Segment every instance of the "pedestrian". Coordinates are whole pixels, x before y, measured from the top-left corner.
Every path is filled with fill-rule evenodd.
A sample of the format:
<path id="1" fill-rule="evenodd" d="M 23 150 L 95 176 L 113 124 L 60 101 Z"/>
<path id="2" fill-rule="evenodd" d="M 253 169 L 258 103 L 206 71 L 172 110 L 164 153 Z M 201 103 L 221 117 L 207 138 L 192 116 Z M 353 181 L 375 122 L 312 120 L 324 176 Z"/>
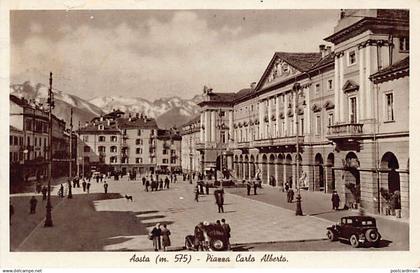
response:
<path id="1" fill-rule="evenodd" d="M 108 191 L 108 185 L 106 181 L 104 181 L 104 186 L 103 184 L 104 187 L 104 191 L 106 195 Z"/>
<path id="2" fill-rule="evenodd" d="M 86 186 L 87 191 L 88 195 L 90 192 L 90 188 L 91 184 L 89 181 Z"/>
<path id="3" fill-rule="evenodd" d="M 288 192 L 287 193 L 287 197 L 288 203 L 292 203 L 294 198 L 294 192 L 292 188 L 289 188 Z"/>
<path id="4" fill-rule="evenodd" d="M 200 183 L 199 185 L 200 189 L 200 194 L 204 194 L 204 183 Z"/>
<path id="5" fill-rule="evenodd" d="M 99 175 L 97 173 L 96 178 L 96 182 L 99 183 Z"/>
<path id="6" fill-rule="evenodd" d="M 163 227 L 161 229 L 162 242 L 163 250 L 166 251 L 167 249 L 167 247 L 171 246 L 170 236 L 171 234 L 170 230 L 168 229 L 166 224 L 163 224 Z"/>
<path id="7" fill-rule="evenodd" d="M 73 188 L 76 188 L 77 184 L 77 179 L 75 176 L 72 181 L 73 183 Z"/>
<path id="8" fill-rule="evenodd" d="M 257 195 L 257 190 L 258 184 L 255 180 L 253 183 L 254 195 Z"/>
<path id="9" fill-rule="evenodd" d="M 195 180 L 195 172 L 193 172 L 193 180 Z"/>
<path id="10" fill-rule="evenodd" d="M 206 182 L 205 185 L 206 191 L 206 195 L 209 195 L 209 190 L 210 186 L 209 183 Z"/>
<path id="11" fill-rule="evenodd" d="M 14 214 L 14 207 L 12 203 L 10 203 L 9 214 L 9 220 L 11 226 L 12 224 L 12 217 Z"/>
<path id="12" fill-rule="evenodd" d="M 68 196 L 67 194 L 68 199 L 72 199 L 72 186 L 69 180 L 68 187 Z"/>
<path id="13" fill-rule="evenodd" d="M 227 224 L 225 219 L 221 219 L 222 225 L 222 227 L 225 233 L 227 240 L 227 245 L 229 251 L 231 248 L 230 241 L 231 233 L 231 229 L 229 224 Z"/>
<path id="14" fill-rule="evenodd" d="M 289 186 L 288 182 L 287 181 L 285 184 L 285 190 L 288 194 Z"/>
<path id="15" fill-rule="evenodd" d="M 60 184 L 59 195 L 59 197 L 63 198 L 64 196 L 64 188 L 63 184 Z"/>
<path id="16" fill-rule="evenodd" d="M 218 227 L 222 227 L 220 220 L 216 220 L 216 224 Z"/>
<path id="17" fill-rule="evenodd" d="M 194 199 L 197 203 L 199 200 L 198 201 L 199 195 L 199 191 L 198 184 L 195 188 L 194 195 L 195 193 L 195 199 Z"/>
<path id="18" fill-rule="evenodd" d="M 143 175 L 142 179 L 142 183 L 144 187 L 145 185 L 146 179 Z"/>
<path id="19" fill-rule="evenodd" d="M 332 202 L 332 209 L 334 210 L 338 210 L 339 208 L 340 198 L 336 190 L 334 190 L 332 194 L 331 200 Z"/>
<path id="20" fill-rule="evenodd" d="M 43 201 L 47 199 L 47 191 L 48 191 L 46 186 L 43 186 L 41 192 L 42 190 L 42 192 L 43 200 L 42 198 Z"/>
<path id="21" fill-rule="evenodd" d="M 224 213 L 224 207 L 223 209 L 224 201 L 224 193 L 223 189 L 217 189 L 219 190 L 215 190 L 214 195 L 215 195 L 216 203 L 218 207 L 218 213 Z"/>
<path id="22" fill-rule="evenodd" d="M 246 184 L 247 190 L 247 194 L 249 197 L 251 190 L 251 181 L 248 181 Z"/>
<path id="23" fill-rule="evenodd" d="M 151 185 L 151 189 L 152 193 L 156 188 L 157 190 L 157 184 L 155 180 L 154 181 L 152 177 Z"/>
<path id="24" fill-rule="evenodd" d="M 36 213 L 37 199 L 36 200 L 35 196 L 32 196 L 29 203 L 30 203 L 30 214 L 34 214 Z"/>
<path id="25" fill-rule="evenodd" d="M 165 188 L 169 189 L 169 186 L 170 182 L 168 176 L 166 176 L 165 181 Z"/>
<path id="26" fill-rule="evenodd" d="M 274 176 L 270 176 L 270 185 L 274 187 L 276 182 Z"/>
<path id="27" fill-rule="evenodd" d="M 83 179 L 82 185 L 83 191 L 84 193 L 86 190 L 86 184 L 87 184 L 85 180 Z"/>
<path id="28" fill-rule="evenodd" d="M 196 250 L 200 250 L 203 251 L 203 243 L 205 239 L 204 235 L 203 226 L 203 222 L 200 222 L 194 229 L 194 237 L 195 241 L 194 243 Z"/>
<path id="29" fill-rule="evenodd" d="M 39 181 L 36 183 L 36 192 L 39 193 L 40 193 L 42 189 L 41 184 Z"/>
<path id="30" fill-rule="evenodd" d="M 148 179 L 146 179 L 145 185 L 145 189 L 147 193 L 149 190 L 150 183 Z"/>
<path id="31" fill-rule="evenodd" d="M 156 225 L 151 232 L 151 234 L 150 234 L 153 241 L 153 246 L 155 251 L 157 251 L 161 249 L 161 239 L 160 241 L 161 234 L 160 223 L 157 223 Z"/>
<path id="32" fill-rule="evenodd" d="M 162 178 L 160 178 L 159 183 L 159 190 L 163 190 L 163 182 Z"/>
<path id="33" fill-rule="evenodd" d="M 174 178 L 174 183 L 178 182 L 177 181 L 177 177 L 175 173 Z"/>

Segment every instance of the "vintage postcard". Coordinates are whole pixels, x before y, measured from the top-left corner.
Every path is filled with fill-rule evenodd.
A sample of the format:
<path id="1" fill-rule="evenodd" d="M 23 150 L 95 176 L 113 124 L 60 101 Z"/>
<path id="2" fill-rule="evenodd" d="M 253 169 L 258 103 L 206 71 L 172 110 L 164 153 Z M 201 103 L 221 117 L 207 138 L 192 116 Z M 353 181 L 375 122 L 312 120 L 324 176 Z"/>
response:
<path id="1" fill-rule="evenodd" d="M 2 90 L 2 153 L 1 244 L 0 267 L 6 269 L 60 267 L 190 267 L 309 267 L 314 266 L 415 268 L 420 266 L 418 207 L 419 186 L 415 183 L 417 145 L 412 135 L 418 113 L 414 105 L 416 80 L 409 68 L 416 67 L 415 28 L 419 5 L 413 1 L 387 3 L 369 2 L 365 5 L 299 2 L 288 5 L 274 2 L 248 1 L 237 3 L 182 1 L 178 3 L 149 2 L 65 1 L 53 4 L 34 1 L 10 1 L 1 4 L 2 33 Z"/>

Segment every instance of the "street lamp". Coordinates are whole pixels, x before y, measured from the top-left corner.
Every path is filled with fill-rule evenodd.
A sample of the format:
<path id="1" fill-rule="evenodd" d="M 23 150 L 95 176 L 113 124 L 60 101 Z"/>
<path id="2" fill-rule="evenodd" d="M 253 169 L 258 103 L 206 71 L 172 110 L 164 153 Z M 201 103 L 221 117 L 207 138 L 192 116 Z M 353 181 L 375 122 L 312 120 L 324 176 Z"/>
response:
<path id="1" fill-rule="evenodd" d="M 298 105 L 298 101 L 299 91 L 301 91 L 301 86 L 299 83 L 295 83 L 292 89 L 295 95 L 295 113 L 296 133 L 296 178 L 297 194 L 296 201 L 297 199 L 296 206 L 296 213 L 295 211 L 296 216 L 301 216 L 303 215 L 301 203 L 302 198 L 300 194 L 299 172 L 299 128 L 298 109 L 299 109 Z"/>
<path id="2" fill-rule="evenodd" d="M 46 217 L 44 225 L 44 227 L 51 227 L 53 226 L 52 215 L 51 194 L 52 164 L 52 109 L 54 108 L 54 104 L 52 90 L 52 72 L 50 72 L 49 84 L 49 88 L 48 95 L 49 93 L 48 102 L 47 100 L 49 108 L 48 119 L 49 124 L 48 143 L 48 162 L 49 160 L 48 169 L 48 193 L 47 198 L 46 213 Z"/>

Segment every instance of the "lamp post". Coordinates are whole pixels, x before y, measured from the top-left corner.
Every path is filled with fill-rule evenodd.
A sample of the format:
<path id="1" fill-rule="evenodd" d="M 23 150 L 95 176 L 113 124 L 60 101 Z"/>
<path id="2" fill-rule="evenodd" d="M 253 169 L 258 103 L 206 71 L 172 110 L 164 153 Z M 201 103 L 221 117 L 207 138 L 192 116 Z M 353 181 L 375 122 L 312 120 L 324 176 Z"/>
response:
<path id="1" fill-rule="evenodd" d="M 54 104 L 52 90 L 52 72 L 50 72 L 49 85 L 48 96 L 49 94 L 48 101 L 49 108 L 48 119 L 49 124 L 48 143 L 48 186 L 46 212 L 46 217 L 44 225 L 44 227 L 52 227 L 53 225 L 52 217 L 51 192 L 51 184 L 52 174 L 51 176 L 52 168 L 52 109 L 54 108 Z"/>
<path id="2" fill-rule="evenodd" d="M 296 206 L 296 213 L 295 211 L 296 216 L 301 216 L 303 215 L 301 203 L 302 198 L 300 194 L 299 172 L 299 129 L 298 108 L 299 110 L 298 104 L 298 100 L 299 92 L 301 89 L 301 87 L 299 83 L 295 83 L 293 87 L 293 91 L 295 95 L 295 113 L 296 133 L 296 178 L 297 194 L 296 201 L 297 199 Z"/>

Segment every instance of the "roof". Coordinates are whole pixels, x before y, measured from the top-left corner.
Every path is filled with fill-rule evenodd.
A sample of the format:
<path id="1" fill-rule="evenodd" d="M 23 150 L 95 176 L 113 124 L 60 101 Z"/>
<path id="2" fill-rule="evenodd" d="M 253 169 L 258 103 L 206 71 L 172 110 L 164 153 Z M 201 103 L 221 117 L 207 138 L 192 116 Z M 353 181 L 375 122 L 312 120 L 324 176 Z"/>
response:
<path id="1" fill-rule="evenodd" d="M 320 60 L 321 56 L 322 56 L 320 52 L 304 53 L 296 53 L 280 52 L 276 52 L 273 57 L 277 57 L 283 60 L 300 71 L 305 71 L 309 69 Z"/>
<path id="2" fill-rule="evenodd" d="M 334 64 L 335 57 L 335 53 L 333 52 L 332 52 L 327 55 L 323 57 L 308 70 L 310 71 L 315 70 L 315 69 Z"/>
<path id="3" fill-rule="evenodd" d="M 202 106 L 207 104 L 211 104 L 215 103 L 220 104 L 231 104 L 235 99 L 236 93 L 231 92 L 227 93 L 222 93 L 210 92 L 212 93 L 207 93 L 207 99 L 204 100 L 198 103 L 197 104 L 197 105 Z"/>
<path id="4" fill-rule="evenodd" d="M 104 134 L 119 134 L 121 133 L 119 129 L 117 127 L 115 123 L 108 125 L 108 124 L 105 120 L 104 122 L 96 123 L 91 123 L 86 126 L 79 129 L 78 132 L 81 133 Z M 99 130 L 99 125 L 104 125 L 103 130 Z"/>
<path id="5" fill-rule="evenodd" d="M 184 124 L 179 127 L 183 127 L 188 126 L 195 123 L 200 122 L 200 117 L 201 119 L 200 115 L 198 115 L 196 116 Z"/>
<path id="6" fill-rule="evenodd" d="M 119 128 L 124 129 L 146 129 L 148 128 L 153 129 L 157 129 L 158 127 L 155 119 L 149 118 L 144 118 L 132 117 L 130 118 L 119 118 L 116 120 Z"/>
<path id="7" fill-rule="evenodd" d="M 23 131 L 11 125 L 8 126 L 10 126 L 9 129 L 10 131 L 17 132 L 23 132 Z"/>
<path id="8" fill-rule="evenodd" d="M 371 216 L 359 216 L 355 215 L 357 216 L 346 216 L 341 218 L 345 218 L 358 219 L 361 220 L 375 220 L 375 218 Z"/>
<path id="9" fill-rule="evenodd" d="M 249 96 L 251 94 L 252 94 L 254 89 L 250 88 L 244 88 L 237 92 L 235 96 L 235 100 L 239 100 Z"/>
<path id="10" fill-rule="evenodd" d="M 168 139 L 175 140 L 181 140 L 181 136 L 178 132 L 171 130 L 163 129 L 159 129 L 157 132 L 157 138 L 163 140 L 170 140 Z"/>
<path id="11" fill-rule="evenodd" d="M 11 101 L 21 106 L 28 106 L 28 105 L 25 99 L 24 98 L 20 98 L 14 95 L 10 94 L 10 96 L 9 96 Z"/>
<path id="12" fill-rule="evenodd" d="M 379 83 L 387 81 L 393 79 L 397 79 L 409 75 L 409 56 L 407 56 L 407 57 L 387 67 L 382 69 L 375 73 L 370 76 L 370 79 L 375 83 Z"/>

